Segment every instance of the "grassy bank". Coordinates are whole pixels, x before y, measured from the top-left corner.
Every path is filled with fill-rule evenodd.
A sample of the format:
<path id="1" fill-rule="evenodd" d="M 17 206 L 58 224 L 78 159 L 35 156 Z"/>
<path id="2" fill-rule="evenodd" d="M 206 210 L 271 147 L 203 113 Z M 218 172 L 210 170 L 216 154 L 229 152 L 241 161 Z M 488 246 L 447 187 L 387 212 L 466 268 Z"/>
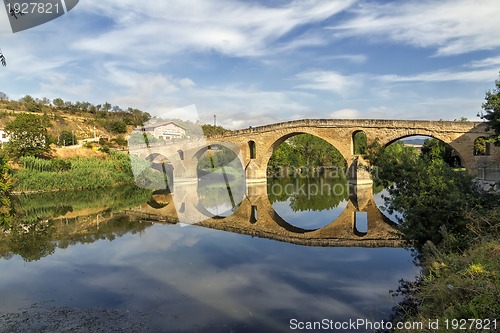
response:
<path id="1" fill-rule="evenodd" d="M 475 215 L 475 220 L 469 226 L 477 236 L 467 249 L 458 251 L 447 245 L 457 241 L 456 236 L 452 235 L 445 235 L 443 244 L 437 246 L 430 243 L 423 249 L 422 272 L 420 278 L 414 282 L 403 282 L 401 290 L 405 298 L 397 309 L 397 321 L 429 323 L 427 322 L 439 320 L 439 330 L 424 328 L 423 332 L 448 332 L 452 331 L 469 332 L 478 332 L 481 325 L 487 331 L 498 331 L 500 327 L 500 302 L 500 246 L 499 239 L 500 213 L 497 206 L 495 210 L 489 212 L 484 216 Z M 396 332 L 416 332 L 413 330 L 396 330 Z M 475 319 L 481 319 L 481 321 L 471 321 Z"/>
<path id="2" fill-rule="evenodd" d="M 115 186 L 121 184 L 130 184 L 134 183 L 134 179 L 128 155 L 116 152 L 113 152 L 105 158 L 92 157 L 86 158 L 76 157 L 65 160 L 56 159 L 46 160 L 32 158 L 21 160 L 22 168 L 14 171 L 13 176 L 15 182 L 13 192 L 49 191 L 75 189 L 88 189 Z"/>

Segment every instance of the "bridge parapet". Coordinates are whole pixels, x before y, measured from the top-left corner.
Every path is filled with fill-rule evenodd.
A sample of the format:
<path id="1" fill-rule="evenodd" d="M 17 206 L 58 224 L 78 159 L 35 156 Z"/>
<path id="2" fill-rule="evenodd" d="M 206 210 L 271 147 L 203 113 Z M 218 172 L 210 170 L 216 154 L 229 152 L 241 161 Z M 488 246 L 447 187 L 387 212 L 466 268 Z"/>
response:
<path id="1" fill-rule="evenodd" d="M 194 138 L 170 144 L 155 144 L 144 146 L 131 147 L 130 153 L 145 158 L 153 154 L 162 155 L 168 158 L 174 166 L 174 174 L 179 176 L 188 175 L 192 178 L 196 178 L 196 168 L 201 149 L 214 144 L 230 145 L 238 157 L 245 171 L 247 182 L 266 182 L 268 162 L 275 148 L 282 142 L 288 138 L 301 133 L 307 133 L 323 139 L 333 145 L 342 155 L 350 167 L 357 157 L 354 153 L 354 134 L 361 131 L 365 133 L 368 144 L 378 141 L 380 145 L 385 145 L 405 137 L 415 135 L 427 135 L 438 139 L 450 145 L 459 157 L 463 165 L 469 170 L 474 170 L 479 165 L 500 165 L 500 147 L 491 147 L 489 156 L 474 156 L 474 142 L 477 138 L 491 135 L 485 123 L 473 122 L 422 120 L 391 120 L 369 119 L 304 119 L 238 130 L 219 135 L 204 138 Z"/>

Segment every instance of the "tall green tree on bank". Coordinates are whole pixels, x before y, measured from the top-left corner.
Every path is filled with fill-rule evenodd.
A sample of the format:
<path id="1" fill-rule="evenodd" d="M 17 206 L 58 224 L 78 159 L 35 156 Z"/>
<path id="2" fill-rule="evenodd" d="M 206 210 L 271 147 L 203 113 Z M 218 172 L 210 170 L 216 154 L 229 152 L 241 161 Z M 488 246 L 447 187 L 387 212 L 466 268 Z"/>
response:
<path id="1" fill-rule="evenodd" d="M 23 156 L 30 156 L 41 157 L 50 151 L 49 140 L 47 129 L 50 125 L 49 119 L 31 114 L 19 114 L 14 120 L 7 124 L 5 128 L 6 133 L 10 136 L 10 139 L 6 146 L 7 151 L 10 157 L 17 159 Z"/>
<path id="2" fill-rule="evenodd" d="M 496 137 L 494 141 L 496 145 L 500 145 L 500 79 L 495 81 L 495 88 L 491 90 L 486 92 L 485 101 L 482 105 L 482 107 L 486 112 L 484 117 L 488 122 L 489 127 L 495 130 Z"/>
<path id="3" fill-rule="evenodd" d="M 9 167 L 7 163 L 7 160 L 3 154 L 0 157 L 0 229 L 7 228 L 10 224 L 12 218 L 10 213 L 11 209 L 10 192 L 12 188 L 14 182 L 11 176 Z"/>
<path id="4" fill-rule="evenodd" d="M 400 212 L 402 216 L 398 227 L 408 245 L 420 251 L 428 241 L 439 245 L 444 239 L 443 231 L 452 234 L 461 240 L 456 243 L 456 247 L 466 246 L 472 235 L 467 226 L 470 222 L 468 215 L 470 211 L 482 208 L 482 198 L 472 180 L 471 176 L 464 172 L 454 171 L 442 158 L 431 158 L 424 154 L 419 153 L 399 142 L 382 149 L 370 157 L 371 162 L 378 167 L 378 180 L 387 188 L 391 197 L 386 199 L 386 204 L 389 212 L 396 211 Z"/>

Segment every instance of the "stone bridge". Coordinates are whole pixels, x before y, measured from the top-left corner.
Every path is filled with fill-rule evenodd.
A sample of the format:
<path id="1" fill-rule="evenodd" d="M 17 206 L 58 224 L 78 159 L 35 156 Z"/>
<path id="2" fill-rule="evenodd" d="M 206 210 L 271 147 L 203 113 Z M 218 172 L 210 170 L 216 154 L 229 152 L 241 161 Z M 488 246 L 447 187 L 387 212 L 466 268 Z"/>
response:
<path id="1" fill-rule="evenodd" d="M 474 156 L 474 141 L 480 137 L 487 137 L 493 133 L 486 131 L 486 123 L 477 122 L 435 121 L 397 120 L 368 120 L 308 119 L 286 122 L 233 131 L 223 135 L 206 138 L 190 139 L 173 143 L 167 143 L 156 145 L 138 145 L 130 147 L 130 153 L 150 161 L 163 159 L 169 161 L 166 172 L 170 173 L 176 181 L 195 180 L 197 176 L 197 168 L 198 160 L 210 145 L 224 145 L 236 153 L 245 171 L 247 183 L 265 182 L 267 165 L 274 149 L 287 139 L 295 135 L 306 133 L 321 138 L 328 142 L 340 152 L 350 166 L 355 162 L 358 156 L 354 153 L 354 136 L 359 132 L 364 132 L 369 145 L 376 140 L 383 146 L 406 137 L 416 135 L 423 135 L 433 137 L 449 144 L 460 158 L 462 165 L 469 170 L 474 170 L 479 166 L 500 164 L 500 147 L 489 147 L 487 156 Z"/>
<path id="2" fill-rule="evenodd" d="M 198 184 L 190 183 L 177 183 L 173 194 L 158 194 L 153 196 L 153 200 L 127 212 L 140 216 L 143 220 L 173 224 L 180 223 L 189 224 L 221 230 L 307 246 L 336 246 L 359 247 L 401 247 L 402 243 L 399 239 L 394 223 L 379 210 L 374 201 L 371 185 L 350 185 L 349 190 L 349 200 L 345 209 L 336 219 L 332 219 L 326 226 L 318 229 L 308 230 L 294 226 L 286 221 L 276 213 L 269 201 L 266 184 L 253 184 L 246 187 L 245 195 L 229 216 L 217 216 L 208 212 L 201 203 L 198 192 Z M 367 230 L 358 227 L 357 217 L 359 212 L 366 213 L 367 223 Z"/>

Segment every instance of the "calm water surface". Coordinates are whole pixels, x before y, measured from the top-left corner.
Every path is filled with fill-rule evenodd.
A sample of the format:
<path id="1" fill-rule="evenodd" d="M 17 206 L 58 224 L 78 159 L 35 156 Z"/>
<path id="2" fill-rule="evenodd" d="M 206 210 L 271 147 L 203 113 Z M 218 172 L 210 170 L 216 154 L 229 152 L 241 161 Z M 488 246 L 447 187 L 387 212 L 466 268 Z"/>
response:
<path id="1" fill-rule="evenodd" d="M 30 232 L 18 231 L 1 235 L 0 260 L 0 331 L 7 332 L 16 329 L 20 331 L 100 331 L 107 330 L 175 332 L 289 332 L 289 320 L 319 321 L 325 318 L 337 321 L 362 318 L 372 321 L 386 319 L 396 301 L 389 295 L 389 290 L 397 288 L 399 278 L 413 278 L 417 273 L 409 252 L 400 248 L 309 247 L 196 226 L 182 227 L 178 224 L 153 223 L 128 213 L 119 213 L 124 209 L 136 206 L 148 200 L 148 194 L 130 189 L 116 189 L 111 191 L 56 194 L 18 198 L 16 203 L 18 210 L 16 220 L 37 225 Z M 269 199 L 277 213 L 289 223 L 307 229 L 322 228 L 339 216 L 349 201 L 349 194 L 343 194 L 331 199 L 332 194 L 319 194 L 314 197 L 270 193 Z"/>

